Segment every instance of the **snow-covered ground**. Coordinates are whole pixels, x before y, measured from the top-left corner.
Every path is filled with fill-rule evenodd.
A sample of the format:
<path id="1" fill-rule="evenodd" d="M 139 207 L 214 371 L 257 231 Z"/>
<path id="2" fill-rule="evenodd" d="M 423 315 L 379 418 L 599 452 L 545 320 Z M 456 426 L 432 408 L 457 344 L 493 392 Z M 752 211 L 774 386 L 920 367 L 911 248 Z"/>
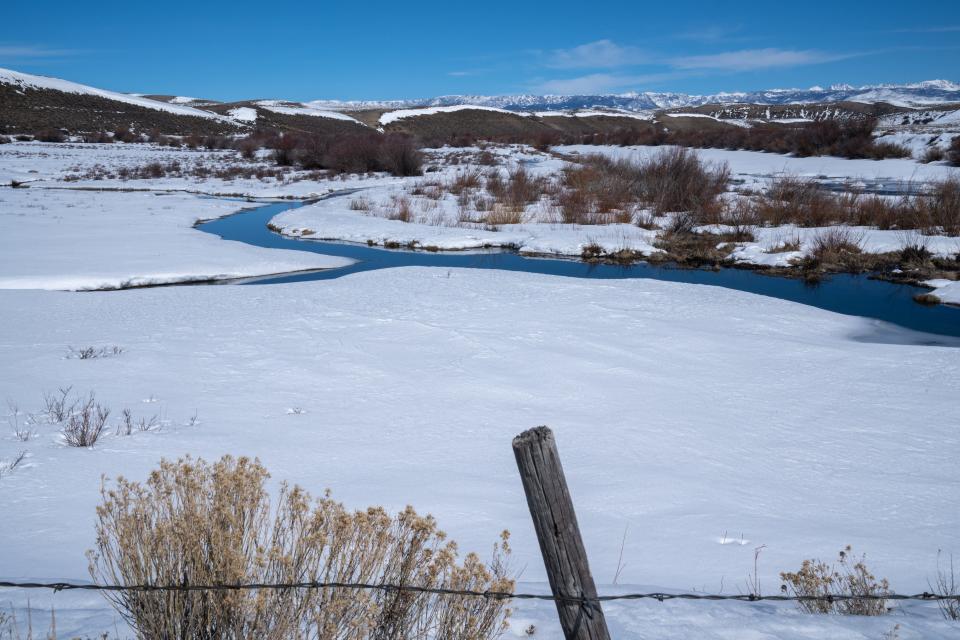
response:
<path id="1" fill-rule="evenodd" d="M 778 571 L 796 569 L 805 557 L 831 557 L 846 543 L 868 554 L 868 565 L 900 592 L 923 591 L 935 568 L 937 549 L 956 549 L 960 512 L 955 391 L 960 383 L 960 353 L 957 349 L 868 343 L 854 338 L 872 332 L 873 323 L 774 299 L 717 288 L 643 280 L 587 281 L 507 272 L 406 268 L 356 274 L 332 281 L 281 285 L 173 288 L 89 293 L 1 291 L 0 368 L 3 395 L 26 413 L 40 411 L 42 392 L 69 385 L 114 409 L 110 435 L 90 451 L 64 447 L 52 425 L 40 424 L 28 443 L 14 439 L 10 428 L 0 439 L 0 460 L 27 451 L 25 463 L 0 480 L 2 575 L 11 578 L 83 578 L 101 475 L 141 478 L 164 456 L 258 455 L 276 478 L 298 482 L 316 494 L 328 487 L 351 507 L 379 502 L 395 510 L 409 503 L 432 513 L 463 549 L 486 550 L 503 526 L 514 532 L 514 564 L 527 584 L 545 578 L 510 448 L 511 436 L 536 424 L 549 424 L 557 435 L 595 574 L 602 585 L 611 583 L 626 529 L 620 584 L 737 593 L 752 568 L 753 548 L 765 544 L 759 571 L 766 592 L 778 590 Z M 760 637 L 874 637 L 900 623 L 902 637 L 947 637 L 957 631 L 925 603 L 878 621 L 807 616 L 790 606 L 629 602 L 608 606 L 618 637 L 739 637 L 750 628 Z M 61 634 L 113 629 L 113 617 L 96 596 L 31 595 L 34 607 L 55 603 Z M 533 621 L 541 638 L 557 638 L 552 606 L 520 604 L 516 630 Z M 142 418 L 158 415 L 161 428 L 124 437 L 111 434 L 123 408 Z M 122 355 L 96 360 L 66 359 L 67 347 L 123 346 Z M 4 599 L 23 607 L 27 593 L 7 592 Z"/>
<path id="2" fill-rule="evenodd" d="M 960 385 L 960 349 L 864 341 L 880 328 L 871 322 L 779 300 L 714 287 L 643 280 L 581 280 L 510 272 L 407 268 L 353 274 L 336 280 L 277 285 L 168 288 L 88 293 L 37 290 L 332 267 L 341 259 L 225 242 L 191 228 L 195 220 L 227 214 L 246 204 L 205 198 L 181 191 L 269 196 L 320 194 L 347 187 L 365 190 L 276 217 L 295 234 L 343 223 L 340 233 L 415 234 L 426 228 L 461 249 L 468 233 L 552 251 L 586 241 L 601 228 L 551 224 L 504 225 L 495 231 L 405 223 L 343 208 L 355 197 L 384 200 L 426 178 L 349 177 L 343 180 L 63 180 L 99 164 L 112 169 L 152 162 L 223 163 L 234 153 L 159 149 L 144 145 L 49 145 L 31 143 L 0 146 L 0 181 L 31 180 L 29 189 L 0 188 L 0 399 L 20 409 L 0 408 L 0 467 L 26 452 L 22 465 L 0 476 L 0 578 L 84 579 L 101 476 L 142 478 L 163 457 L 243 455 L 259 456 L 277 480 L 298 482 L 316 494 L 328 487 L 351 507 L 379 503 L 396 510 L 408 503 L 433 514 L 462 548 L 485 552 L 504 526 L 513 532 L 514 562 L 524 590 L 545 590 L 543 569 L 510 449 L 512 435 L 541 423 L 556 431 L 595 574 L 604 594 L 637 589 L 742 592 L 755 547 L 765 545 L 758 570 L 766 593 L 779 590 L 778 572 L 796 569 L 808 556 L 830 559 L 847 543 L 868 554 L 868 565 L 900 592 L 923 591 L 936 569 L 937 550 L 960 551 L 955 389 Z M 615 637 L 879 638 L 899 624 L 900 639 L 950 637 L 957 631 L 928 603 L 906 605 L 887 618 L 869 619 L 804 615 L 788 604 L 623 602 L 605 605 Z M 13 434 L 41 409 L 43 393 L 72 385 L 75 394 L 93 392 L 111 411 L 109 435 L 89 451 L 61 445 L 56 426 L 38 421 L 25 441 Z M 69 637 L 125 629 L 99 595 L 3 591 L 3 605 L 25 621 L 24 606 L 56 610 L 58 633 Z M 512 635 L 534 623 L 538 639 L 560 638 L 552 603 L 518 603 Z M 537 176 L 560 168 L 561 159 L 514 150 L 511 157 Z M 609 242 L 649 244 L 651 232 L 623 224 L 609 227 Z M 128 436 L 115 435 L 123 408 L 157 426 Z M 92 360 L 68 358 L 69 348 L 116 346 L 122 353 Z M 77 186 L 165 189 L 167 193 L 64 190 Z M 431 176 L 447 179 L 465 167 L 445 166 Z M 620 586 L 611 586 L 624 540 Z"/>
<path id="3" fill-rule="evenodd" d="M 119 193 L 30 188 L 28 189 L 0 189 L 0 289 L 43 289 L 76 290 L 237 278 L 344 266 L 352 262 L 347 259 L 297 251 L 261 249 L 238 242 L 223 241 L 215 236 L 191 229 L 196 221 L 231 214 L 246 205 L 242 202 L 198 198 L 185 194 Z"/>

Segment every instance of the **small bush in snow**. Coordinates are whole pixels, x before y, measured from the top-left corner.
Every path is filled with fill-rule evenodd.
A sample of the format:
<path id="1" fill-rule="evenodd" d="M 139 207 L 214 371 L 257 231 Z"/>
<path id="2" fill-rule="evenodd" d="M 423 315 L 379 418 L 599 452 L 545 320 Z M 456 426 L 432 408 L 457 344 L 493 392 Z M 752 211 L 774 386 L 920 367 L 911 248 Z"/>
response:
<path id="1" fill-rule="evenodd" d="M 88 399 L 68 415 L 65 422 L 61 428 L 61 433 L 66 444 L 73 447 L 93 447 L 103 434 L 105 429 L 110 410 L 95 401 L 95 396 L 91 393 Z"/>
<path id="2" fill-rule="evenodd" d="M 305 581 L 409 585 L 453 589 L 513 591 L 504 560 L 509 553 L 506 531 L 489 564 L 470 553 L 459 564 L 455 542 L 448 542 L 432 517 L 419 515 L 410 507 L 393 517 L 377 506 L 352 513 L 327 495 L 316 501 L 300 488 L 282 485 L 274 509 L 266 485 L 268 473 L 258 461 L 228 456 L 213 464 L 189 458 L 162 462 L 143 484 L 119 478 L 114 488 L 102 487 L 103 504 L 97 508 L 97 548 L 88 552 L 91 575 L 98 584 L 184 584 L 288 583 Z M 320 589 L 151 592 L 147 591 L 104 592 L 141 638 L 255 638 L 267 640 L 295 638 L 404 639 L 486 640 L 502 633 L 509 612 L 503 600 L 440 596 L 424 593 L 328 588 Z"/>
<path id="3" fill-rule="evenodd" d="M 105 358 L 119 355 L 123 353 L 124 349 L 116 345 L 106 347 L 94 347 L 92 346 L 80 348 L 68 347 L 67 359 L 79 359 L 83 360 L 92 359 Z"/>
<path id="4" fill-rule="evenodd" d="M 930 585 L 931 592 L 944 598 L 951 598 L 938 600 L 938 606 L 945 619 L 956 621 L 960 619 L 960 599 L 956 599 L 960 594 L 960 587 L 954 567 L 953 556 L 951 555 L 945 568 L 941 563 L 940 553 L 938 553 L 937 572 L 937 577 Z"/>
<path id="5" fill-rule="evenodd" d="M 960 136 L 957 136 L 952 139 L 951 144 L 947 152 L 947 162 L 953 166 L 960 167 Z"/>
<path id="6" fill-rule="evenodd" d="M 946 151 L 938 145 L 933 145 L 928 148 L 921 157 L 920 162 L 925 163 L 937 162 L 945 159 L 946 155 Z"/>
<path id="7" fill-rule="evenodd" d="M 818 560 L 805 560 L 797 572 L 783 572 L 779 575 L 784 582 L 784 590 L 801 597 L 812 597 L 817 599 L 797 601 L 800 609 L 809 613 L 881 616 L 889 612 L 883 597 L 891 593 L 887 579 L 877 580 L 865 565 L 865 556 L 856 559 L 849 545 L 838 553 L 838 563 L 833 566 Z M 830 597 L 839 595 L 868 596 L 870 598 L 855 598 L 847 600 L 834 600 Z"/>
<path id="8" fill-rule="evenodd" d="M 38 131 L 34 134 L 34 139 L 38 141 L 45 142 L 61 143 L 66 141 L 67 138 L 65 133 L 58 129 L 51 128 Z"/>
<path id="9" fill-rule="evenodd" d="M 44 411 L 49 422 L 56 423 L 63 423 L 67 418 L 75 409 L 78 401 L 71 398 L 72 387 L 60 387 L 57 392 L 45 392 L 43 396 L 44 398 Z"/>

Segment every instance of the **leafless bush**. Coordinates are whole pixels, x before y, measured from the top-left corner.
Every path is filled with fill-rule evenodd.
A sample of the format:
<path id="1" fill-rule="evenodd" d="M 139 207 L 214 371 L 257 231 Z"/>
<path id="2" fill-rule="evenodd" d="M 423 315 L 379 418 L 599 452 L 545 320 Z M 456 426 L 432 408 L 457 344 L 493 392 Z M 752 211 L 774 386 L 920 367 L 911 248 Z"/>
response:
<path id="1" fill-rule="evenodd" d="M 550 188 L 548 180 L 541 176 L 533 176 L 521 165 L 507 172 L 505 180 L 498 169 L 490 169 L 485 176 L 485 186 L 495 204 L 512 211 L 522 213 L 526 206 L 535 202 L 548 193 Z"/>
<path id="2" fill-rule="evenodd" d="M 947 160 L 950 165 L 960 167 L 960 136 L 955 136 L 952 140 L 946 156 Z"/>
<path id="3" fill-rule="evenodd" d="M 938 551 L 937 568 L 937 575 L 934 581 L 929 584 L 931 591 L 942 598 L 950 598 L 938 600 L 938 606 L 945 619 L 956 621 L 960 619 L 960 599 L 956 598 L 960 595 L 960 584 L 957 580 L 952 553 L 949 558 L 948 567 L 941 566 L 941 553 Z"/>
<path id="4" fill-rule="evenodd" d="M 754 212 L 761 222 L 774 226 L 789 224 L 810 227 L 826 226 L 843 222 L 847 216 L 836 196 L 820 188 L 814 180 L 786 176 L 774 180 L 767 191 L 756 199 Z"/>
<path id="5" fill-rule="evenodd" d="M 60 387 L 57 392 L 44 392 L 43 396 L 44 402 L 44 412 L 47 416 L 49 421 L 55 423 L 63 423 L 74 411 L 78 402 L 79 401 L 70 399 L 72 387 Z"/>
<path id="6" fill-rule="evenodd" d="M 34 139 L 38 141 L 44 142 L 61 143 L 66 141 L 67 137 L 65 133 L 58 129 L 51 128 L 38 131 L 34 133 Z"/>
<path id="7" fill-rule="evenodd" d="M 393 517 L 377 506 L 352 513 L 327 495 L 316 501 L 300 488 L 283 485 L 274 510 L 265 486 L 268 474 L 258 461 L 225 457 L 212 465 L 200 460 L 163 461 L 143 485 L 120 478 L 113 489 L 102 488 L 103 503 L 98 509 L 96 549 L 88 552 L 91 575 L 98 584 L 211 584 L 319 582 L 415 585 L 430 588 L 513 591 L 504 561 L 509 552 L 505 534 L 488 565 L 471 553 L 459 564 L 455 542 L 447 542 L 431 516 L 420 516 L 410 507 Z M 506 601 L 403 591 L 363 591 L 330 587 L 314 589 L 149 592 L 145 591 L 104 592 L 141 638 L 200 639 L 239 639 L 243 638 L 325 640 L 426 639 L 483 640 L 497 636 L 505 627 Z"/>
<path id="8" fill-rule="evenodd" d="M 696 153 L 684 148 L 677 147 L 670 150 L 663 151 L 641 163 L 640 168 L 644 198 L 651 203 L 657 213 L 686 211 L 694 214 L 702 219 L 720 206 L 718 199 L 725 190 L 729 181 L 730 171 L 726 164 L 711 168 L 705 165 Z"/>
<path id="9" fill-rule="evenodd" d="M 110 410 L 96 401 L 92 392 L 88 399 L 68 416 L 60 431 L 67 446 L 78 447 L 93 447 L 103 434 Z"/>
<path id="10" fill-rule="evenodd" d="M 882 597 L 891 593 L 887 579 L 877 580 L 866 567 L 864 555 L 859 558 L 853 556 L 850 545 L 839 552 L 838 563 L 832 566 L 818 560 L 805 560 L 797 573 L 783 572 L 779 575 L 784 582 L 783 589 L 801 597 L 811 597 L 817 599 L 797 601 L 800 609 L 808 613 L 876 616 L 888 614 L 886 602 Z M 870 597 L 836 600 L 830 598 L 837 595 L 868 596 Z"/>
<path id="11" fill-rule="evenodd" d="M 397 134 L 387 134 L 381 141 L 379 147 L 379 170 L 386 171 L 395 176 L 417 176 L 423 174 L 423 155 L 414 143 L 413 139 L 408 136 Z"/>
<path id="12" fill-rule="evenodd" d="M 603 224 L 613 222 L 631 222 L 633 206 L 643 198 L 640 166 L 626 160 L 614 160 L 601 156 L 587 156 L 580 164 L 565 168 L 562 175 L 561 188 L 556 198 L 556 202 L 564 222 L 579 224 Z"/>
<path id="13" fill-rule="evenodd" d="M 479 170 L 471 168 L 463 171 L 459 171 L 455 177 L 447 187 L 447 190 L 454 195 L 459 195 L 466 191 L 480 189 L 483 185 L 482 175 Z"/>
<path id="14" fill-rule="evenodd" d="M 121 346 L 113 345 L 114 346 L 97 347 L 91 346 L 80 348 L 68 347 L 67 359 L 78 359 L 82 360 L 104 358 L 116 356 L 121 354 L 125 351 Z"/>
<path id="15" fill-rule="evenodd" d="M 8 402 L 8 408 L 12 414 L 7 418 L 14 436 L 18 441 L 27 442 L 36 436 L 36 431 L 32 428 L 35 418 L 31 415 L 26 417 L 25 421 L 21 424 L 20 417 L 21 413 L 17 404 L 12 402 Z"/>
<path id="16" fill-rule="evenodd" d="M 118 425 L 116 431 L 117 435 L 131 436 L 134 431 L 144 432 L 152 430 L 159 425 L 159 421 L 156 415 L 154 415 L 148 419 L 143 417 L 134 420 L 131 410 L 126 408 L 122 412 L 122 423 Z"/>
<path id="17" fill-rule="evenodd" d="M 927 221 L 932 228 L 931 230 L 953 236 L 960 235 L 960 178 L 951 177 L 946 179 L 932 183 L 929 193 L 913 197 L 913 204 L 919 212 L 919 217 Z"/>
<path id="18" fill-rule="evenodd" d="M 102 130 L 97 132 L 86 134 L 83 137 L 83 141 L 87 143 L 106 144 L 115 142 L 114 137 L 111 133 Z"/>

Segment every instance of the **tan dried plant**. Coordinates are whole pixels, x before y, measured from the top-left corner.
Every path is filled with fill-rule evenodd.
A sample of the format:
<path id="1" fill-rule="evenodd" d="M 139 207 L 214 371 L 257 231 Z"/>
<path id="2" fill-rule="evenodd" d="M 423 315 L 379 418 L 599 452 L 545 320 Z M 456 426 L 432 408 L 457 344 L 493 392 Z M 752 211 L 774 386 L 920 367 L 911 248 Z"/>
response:
<path id="1" fill-rule="evenodd" d="M 353 513 L 327 495 L 315 501 L 301 488 L 282 485 L 274 510 L 266 486 L 267 470 L 255 459 L 225 457 L 213 464 L 187 457 L 176 462 L 164 461 L 143 484 L 119 478 L 114 488 L 103 487 L 98 516 L 96 549 L 88 552 L 91 574 L 97 583 L 129 585 L 229 585 L 233 584 L 352 583 L 511 592 L 515 585 L 508 575 L 509 537 L 505 531 L 488 565 L 471 553 L 459 564 L 456 543 L 447 540 L 432 516 L 419 516 L 411 506 L 393 517 L 379 506 Z M 509 613 L 505 600 L 399 590 L 359 589 L 333 586 L 317 588 L 104 592 L 121 614 L 143 639 L 239 640 L 249 638 L 315 640 L 421 639 L 486 640 L 503 632 Z"/>
<path id="2" fill-rule="evenodd" d="M 887 579 L 877 580 L 865 565 L 865 556 L 855 557 L 849 544 L 838 555 L 838 561 L 834 566 L 818 560 L 804 560 L 798 572 L 783 572 L 779 575 L 784 582 L 784 589 L 796 596 L 816 599 L 798 601 L 798 606 L 807 613 L 859 615 L 877 616 L 889 613 L 884 597 L 891 593 Z M 838 600 L 834 597 L 844 595 L 855 596 L 850 599 Z"/>

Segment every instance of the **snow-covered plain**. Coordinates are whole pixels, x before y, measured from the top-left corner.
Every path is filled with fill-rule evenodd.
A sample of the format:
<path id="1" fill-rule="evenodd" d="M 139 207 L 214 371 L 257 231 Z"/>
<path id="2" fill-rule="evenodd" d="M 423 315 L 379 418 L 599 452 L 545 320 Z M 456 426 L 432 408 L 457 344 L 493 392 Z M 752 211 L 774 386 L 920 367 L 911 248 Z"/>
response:
<path id="1" fill-rule="evenodd" d="M 596 577 L 603 586 L 612 582 L 625 529 L 623 584 L 737 593 L 752 568 L 753 548 L 765 544 L 759 568 L 765 591 L 778 590 L 778 571 L 796 569 L 804 557 L 832 557 L 845 543 L 867 553 L 870 567 L 901 592 L 923 591 L 935 567 L 937 549 L 956 549 L 960 512 L 955 393 L 960 383 L 960 353 L 956 349 L 867 343 L 854 339 L 873 330 L 872 323 L 778 300 L 717 288 L 643 280 L 589 281 L 500 272 L 406 268 L 351 275 L 334 281 L 282 285 L 173 288 L 93 293 L 1 291 L 0 375 L 4 395 L 28 413 L 41 409 L 41 392 L 70 384 L 82 395 L 93 389 L 106 406 L 165 421 L 157 431 L 108 437 L 90 451 L 63 447 L 53 426 L 39 424 L 36 436 L 24 444 L 8 433 L 0 439 L 0 460 L 28 451 L 25 464 L 0 480 L 4 576 L 83 579 L 101 473 L 142 478 L 161 456 L 258 455 L 275 476 L 319 492 L 327 487 L 353 507 L 379 502 L 395 510 L 408 503 L 435 514 L 446 531 L 466 549 L 486 550 L 503 526 L 514 532 L 514 563 L 526 583 L 543 581 L 543 571 L 510 448 L 511 436 L 536 424 L 550 424 L 558 439 Z M 957 627 L 940 621 L 933 605 L 916 605 L 880 621 L 802 615 L 789 606 L 623 603 L 609 607 L 619 637 L 649 637 L 667 629 L 684 638 L 733 637 L 755 627 L 756 637 L 873 637 L 899 623 L 903 637 L 948 637 Z M 55 601 L 60 631 L 112 629 L 112 617 L 94 596 L 73 605 L 69 597 L 32 594 L 34 607 Z M 517 624 L 533 620 L 541 637 L 557 638 L 552 607 L 520 605 Z M 120 356 L 89 361 L 65 358 L 68 346 L 115 344 L 126 349 Z M 21 607 L 26 593 L 4 594 Z"/>
<path id="2" fill-rule="evenodd" d="M 867 554 L 870 568 L 900 593 L 924 591 L 936 570 L 937 550 L 960 552 L 960 508 L 956 388 L 960 388 L 960 349 L 870 341 L 873 333 L 898 330 L 788 302 L 715 287 L 643 280 L 582 280 L 510 272 L 409 268 L 360 273 L 333 280 L 279 285 L 166 288 L 84 293 L 28 290 L 176 274 L 265 273 L 295 267 L 333 266 L 340 259 L 225 242 L 191 228 L 196 219 L 222 215 L 247 205 L 182 193 L 92 192 L 49 188 L 110 186 L 253 195 L 323 194 L 342 187 L 389 192 L 420 180 L 385 178 L 282 182 L 180 178 L 65 182 L 63 177 L 97 164 L 120 166 L 154 160 L 213 163 L 229 154 L 164 150 L 140 145 L 10 145 L 0 148 L 0 181 L 30 179 L 30 189 L 0 189 L 0 278 L 9 289 L 0 291 L 0 399 L 20 409 L 0 408 L 0 466 L 26 453 L 21 465 L 0 477 L 0 578 L 84 580 L 101 475 L 142 479 L 161 457 L 258 455 L 276 479 L 297 482 L 316 494 L 328 487 L 352 508 L 377 503 L 398 510 L 408 503 L 433 514 L 464 550 L 487 551 L 503 527 L 510 529 L 521 590 L 545 591 L 543 569 L 510 448 L 512 435 L 541 423 L 555 429 L 594 571 L 603 593 L 643 590 L 743 592 L 755 548 L 765 544 L 758 569 L 765 593 L 779 590 L 778 572 L 797 569 L 804 557 L 831 559 L 846 543 Z M 909 603 L 875 619 L 804 615 L 791 605 L 688 602 L 623 602 L 604 605 L 616 638 L 880 638 L 898 623 L 900 639 L 955 637 L 957 624 L 943 621 L 932 603 Z M 112 411 L 109 435 L 90 450 L 64 447 L 55 426 L 38 420 L 25 442 L 12 433 L 43 407 L 42 393 L 71 385 L 78 396 L 92 391 Z M 24 621 L 27 597 L 34 608 L 56 607 L 58 633 L 68 637 L 126 630 L 99 595 L 3 591 L 3 604 Z M 534 623 L 537 638 L 561 638 L 552 603 L 518 603 L 511 635 Z M 123 408 L 159 426 L 130 436 L 114 434 Z M 122 346 L 120 355 L 90 360 L 68 358 L 69 348 Z M 533 172 L 556 170 L 560 159 L 512 151 Z M 529 230 L 503 229 L 495 233 L 534 242 Z M 416 225 L 346 211 L 379 224 Z M 619 586 L 612 585 L 623 541 Z M 314 212 L 345 197 L 297 210 Z"/>

